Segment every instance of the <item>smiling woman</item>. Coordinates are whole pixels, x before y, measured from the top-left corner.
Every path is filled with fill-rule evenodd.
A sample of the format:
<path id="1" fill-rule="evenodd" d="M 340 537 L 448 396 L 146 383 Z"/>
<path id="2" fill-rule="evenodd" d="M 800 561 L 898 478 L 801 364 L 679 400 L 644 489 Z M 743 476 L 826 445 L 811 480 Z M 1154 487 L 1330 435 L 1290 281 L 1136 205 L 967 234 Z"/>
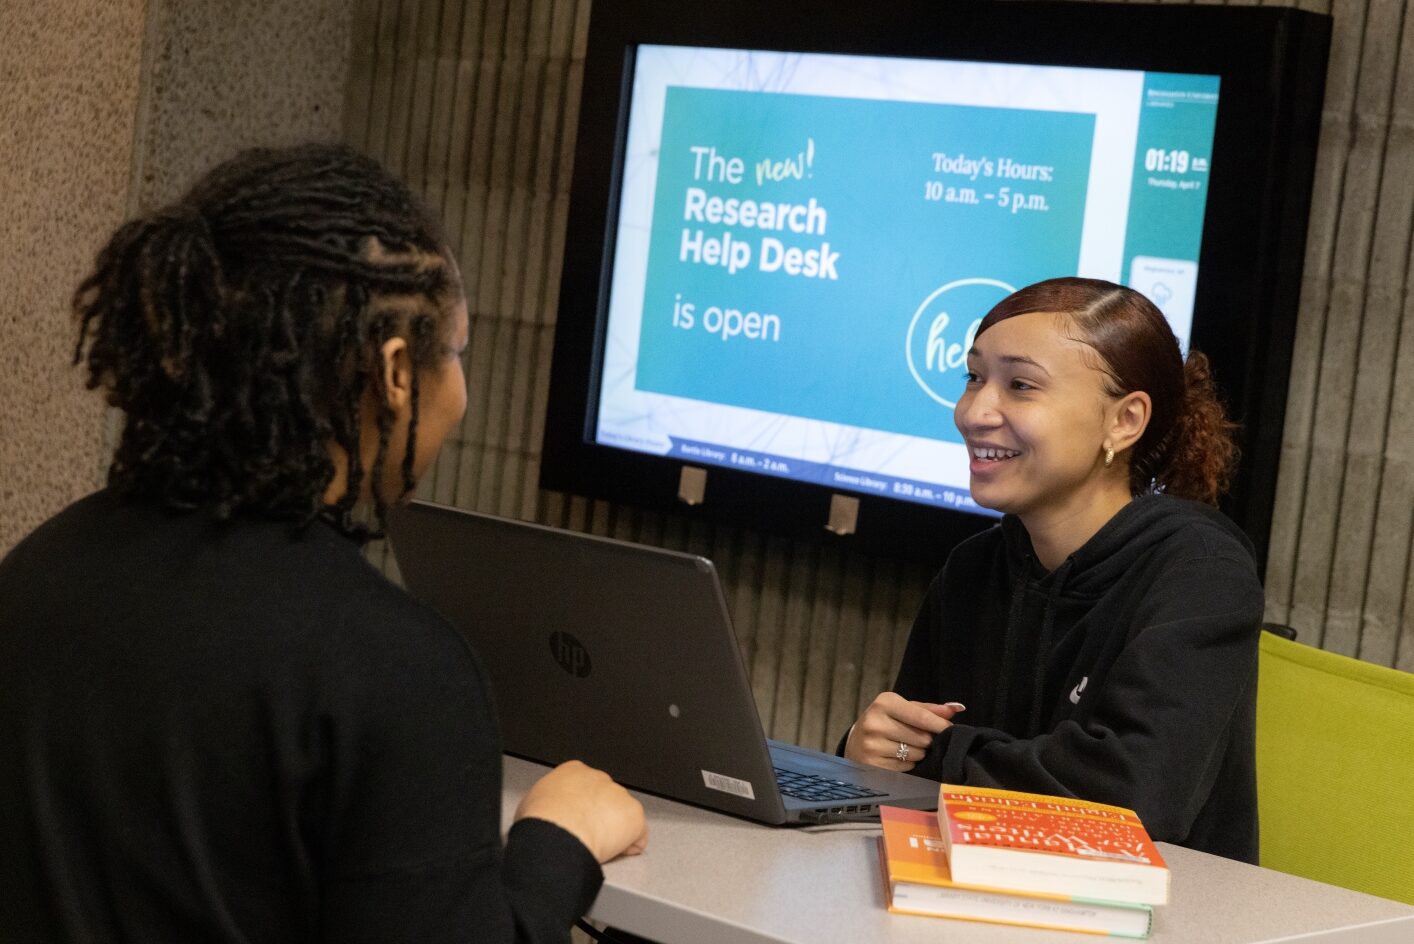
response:
<path id="1" fill-rule="evenodd" d="M 1070 278 L 1037 283 L 1006 297 L 983 319 L 967 356 L 967 385 L 954 417 L 970 451 L 971 492 L 979 504 L 1006 513 L 1001 524 L 958 545 L 932 585 L 915 623 L 894 690 L 876 697 L 840 744 L 850 759 L 956 783 L 1055 794 L 1135 808 L 1155 838 L 1247 861 L 1257 859 L 1254 739 L 1256 646 L 1264 602 L 1249 541 L 1212 504 L 1226 484 L 1235 456 L 1231 432 L 1201 352 L 1184 357 L 1162 314 L 1141 294 L 1109 282 Z"/>

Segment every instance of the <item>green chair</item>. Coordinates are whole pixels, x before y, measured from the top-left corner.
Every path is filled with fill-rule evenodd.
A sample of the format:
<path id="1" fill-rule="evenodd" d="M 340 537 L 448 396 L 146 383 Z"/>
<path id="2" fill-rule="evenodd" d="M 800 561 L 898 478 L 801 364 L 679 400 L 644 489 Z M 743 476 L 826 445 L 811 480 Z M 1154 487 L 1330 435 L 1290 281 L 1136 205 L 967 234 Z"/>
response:
<path id="1" fill-rule="evenodd" d="M 1414 905 L 1414 674 L 1355 660 L 1263 632 L 1260 641 L 1256 755 L 1257 759 L 1261 866 Z"/>

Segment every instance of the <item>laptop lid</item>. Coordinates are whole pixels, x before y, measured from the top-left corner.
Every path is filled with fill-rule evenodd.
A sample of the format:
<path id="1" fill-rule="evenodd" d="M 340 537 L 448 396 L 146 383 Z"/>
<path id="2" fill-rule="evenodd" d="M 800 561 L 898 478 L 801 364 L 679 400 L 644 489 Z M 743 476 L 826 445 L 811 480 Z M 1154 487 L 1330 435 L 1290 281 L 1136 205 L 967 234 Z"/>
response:
<path id="1" fill-rule="evenodd" d="M 703 557 L 418 502 L 390 510 L 387 528 L 404 582 L 409 591 L 442 613 L 472 643 L 493 682 L 506 752 L 552 764 L 575 758 L 602 769 L 629 786 L 772 824 L 800 819 L 802 812 L 830 804 L 782 798 L 776 783 L 772 753 L 765 738 L 715 568 Z M 846 768 L 886 797 L 872 801 L 931 807 L 936 805 L 936 783 L 857 765 L 833 756 L 782 745 L 775 753 L 820 776 Z M 892 798 L 901 783 L 911 797 Z"/>

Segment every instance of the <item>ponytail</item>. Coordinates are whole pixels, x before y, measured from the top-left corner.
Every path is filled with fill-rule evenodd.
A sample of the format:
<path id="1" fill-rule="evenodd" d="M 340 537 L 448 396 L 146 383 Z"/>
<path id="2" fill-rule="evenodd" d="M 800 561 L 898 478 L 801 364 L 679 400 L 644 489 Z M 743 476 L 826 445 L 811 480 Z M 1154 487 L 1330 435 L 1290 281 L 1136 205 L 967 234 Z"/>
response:
<path id="1" fill-rule="evenodd" d="M 1183 402 L 1168 433 L 1154 447 L 1143 452 L 1136 448 L 1130 467 L 1131 491 L 1137 495 L 1153 491 L 1212 504 L 1229 486 L 1240 454 L 1233 435 L 1238 425 L 1229 419 L 1217 393 L 1207 357 L 1199 351 L 1191 351 L 1183 365 L 1184 383 Z"/>
<path id="2" fill-rule="evenodd" d="M 222 272 L 209 225 L 195 208 L 182 204 L 122 226 L 98 255 L 94 271 L 77 288 L 72 303 L 79 319 L 79 335 L 73 361 L 81 361 L 88 341 L 89 388 L 108 384 L 110 396 L 121 407 L 131 387 L 162 376 L 170 383 L 180 383 L 207 312 L 218 306 Z M 120 368 L 118 361 L 126 357 L 129 362 Z"/>

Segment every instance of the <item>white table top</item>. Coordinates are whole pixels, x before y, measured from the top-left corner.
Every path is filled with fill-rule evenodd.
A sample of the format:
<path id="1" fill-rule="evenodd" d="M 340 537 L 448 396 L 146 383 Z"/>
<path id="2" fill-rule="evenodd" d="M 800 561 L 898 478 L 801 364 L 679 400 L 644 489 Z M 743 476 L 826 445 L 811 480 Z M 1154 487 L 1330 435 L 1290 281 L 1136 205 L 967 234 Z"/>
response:
<path id="1" fill-rule="evenodd" d="M 739 944 L 843 942 L 1073 944 L 1093 937 L 948 919 L 889 914 L 885 908 L 875 841 L 880 830 L 855 826 L 830 831 L 772 828 L 637 792 L 648 813 L 650 840 L 646 853 L 606 864 L 605 883 L 589 915 L 594 919 L 669 944 Z M 1350 944 L 1409 944 L 1414 941 L 1414 907 L 1163 843 L 1159 844 L 1171 871 L 1171 904 L 1156 908 L 1152 941 L 1230 944 L 1293 940 Z M 506 756 L 502 820 L 507 826 L 521 796 L 547 768 Z"/>

